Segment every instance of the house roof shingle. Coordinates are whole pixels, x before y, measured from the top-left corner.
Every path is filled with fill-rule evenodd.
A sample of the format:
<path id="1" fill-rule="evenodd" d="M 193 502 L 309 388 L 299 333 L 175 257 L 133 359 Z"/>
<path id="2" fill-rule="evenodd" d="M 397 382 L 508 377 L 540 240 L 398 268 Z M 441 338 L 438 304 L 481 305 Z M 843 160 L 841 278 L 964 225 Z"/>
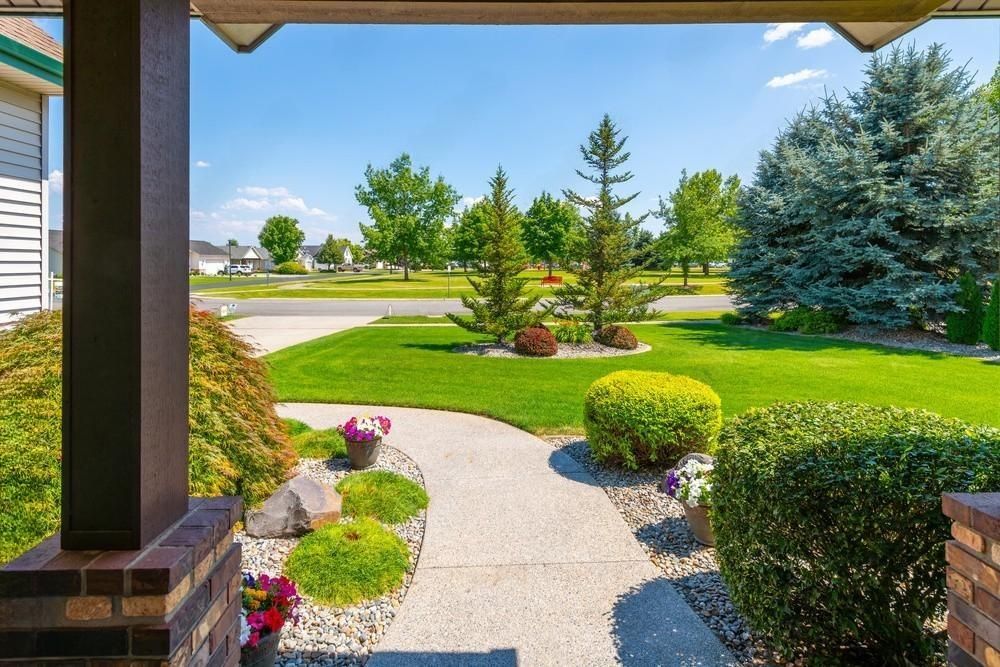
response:
<path id="1" fill-rule="evenodd" d="M 1 17 L 0 22 L 0 33 L 28 47 L 51 57 L 61 62 L 63 61 L 63 48 L 53 37 L 29 18 L 19 17 Z"/>
<path id="2" fill-rule="evenodd" d="M 228 251 L 206 241 L 196 240 L 191 240 L 189 243 L 189 251 L 204 256 L 217 256 L 228 257 Z"/>

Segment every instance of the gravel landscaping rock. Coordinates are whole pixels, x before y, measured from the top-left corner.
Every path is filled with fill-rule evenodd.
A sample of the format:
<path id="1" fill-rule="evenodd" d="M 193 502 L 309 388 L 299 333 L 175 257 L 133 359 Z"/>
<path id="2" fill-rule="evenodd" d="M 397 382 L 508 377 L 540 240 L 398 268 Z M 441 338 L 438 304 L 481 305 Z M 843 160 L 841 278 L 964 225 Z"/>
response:
<path id="1" fill-rule="evenodd" d="M 652 349 L 650 345 L 640 342 L 635 350 L 628 350 L 615 348 L 594 342 L 580 344 L 566 343 L 559 343 L 557 353 L 550 357 L 537 357 L 517 353 L 511 343 L 483 343 L 458 346 L 453 351 L 458 353 L 477 356 L 509 358 L 542 359 L 588 358 L 626 356 L 643 353 Z"/>
<path id="2" fill-rule="evenodd" d="M 592 459 L 587 441 L 577 437 L 546 437 L 549 443 L 558 448 L 585 467 L 603 488 L 654 564 L 660 568 L 693 609 L 730 650 L 741 665 L 795 665 L 799 663 L 776 662 L 764 644 L 753 633 L 730 601 L 727 589 L 719 573 L 714 549 L 699 544 L 688 528 L 681 503 L 663 493 L 660 488 L 665 473 L 633 472 L 608 468 Z"/>
<path id="3" fill-rule="evenodd" d="M 410 552 L 410 565 L 401 588 L 377 599 L 364 601 L 350 607 L 330 607 L 305 598 L 299 609 L 299 624 L 286 626 L 282 633 L 277 665 L 291 666 L 296 665 L 328 667 L 346 665 L 364 665 L 381 637 L 393 620 L 411 582 L 424 534 L 425 512 L 421 512 L 406 523 L 389 527 L 408 544 Z M 280 574 L 286 558 L 299 539 L 257 539 L 240 532 L 235 537 L 243 546 L 243 571 Z M 351 473 L 347 459 L 301 459 L 295 473 L 332 486 Z M 384 470 L 400 474 L 424 486 L 423 477 L 415 463 L 399 450 L 384 444 L 378 462 L 367 470 Z"/>

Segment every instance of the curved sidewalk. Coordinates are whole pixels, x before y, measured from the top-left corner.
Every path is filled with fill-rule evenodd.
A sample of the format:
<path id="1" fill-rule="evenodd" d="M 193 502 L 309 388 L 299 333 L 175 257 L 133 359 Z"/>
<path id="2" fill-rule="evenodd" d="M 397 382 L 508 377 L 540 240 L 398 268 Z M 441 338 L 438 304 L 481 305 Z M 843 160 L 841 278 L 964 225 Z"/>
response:
<path id="1" fill-rule="evenodd" d="M 420 467 L 431 499 L 422 549 L 414 579 L 399 613 L 368 664 L 372 667 L 417 666 L 611 665 L 716 666 L 735 664 L 728 652 L 647 557 L 604 492 L 579 464 L 538 438 L 500 422 L 471 415 L 422 409 L 290 403 L 279 408 L 281 416 L 297 418 L 316 428 L 329 428 L 362 411 L 390 416 L 394 428 L 387 442 L 405 451 Z"/>

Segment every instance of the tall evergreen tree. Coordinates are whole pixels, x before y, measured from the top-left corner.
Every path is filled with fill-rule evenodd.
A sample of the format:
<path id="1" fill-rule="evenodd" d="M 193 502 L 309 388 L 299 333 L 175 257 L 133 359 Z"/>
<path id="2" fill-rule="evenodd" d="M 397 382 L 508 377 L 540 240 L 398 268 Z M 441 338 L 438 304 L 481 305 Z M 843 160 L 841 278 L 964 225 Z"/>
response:
<path id="1" fill-rule="evenodd" d="M 589 172 L 577 170 L 578 176 L 599 187 L 596 196 L 587 196 L 571 190 L 563 191 L 568 202 L 586 210 L 582 232 L 582 265 L 575 272 L 578 282 L 560 287 L 554 293 L 554 305 L 558 307 L 560 316 L 568 319 L 581 318 L 591 323 L 596 330 L 614 322 L 643 320 L 652 317 L 649 305 L 665 293 L 660 283 L 648 284 L 636 283 L 644 267 L 632 265 L 637 253 L 632 244 L 632 237 L 646 216 L 635 218 L 623 216 L 621 209 L 635 199 L 639 193 L 623 196 L 615 194 L 614 187 L 632 180 L 633 173 L 622 169 L 631 155 L 624 147 L 628 137 L 622 137 L 609 115 L 605 115 L 597 129 L 589 134 L 588 143 L 579 147 Z"/>
<path id="2" fill-rule="evenodd" d="M 491 192 L 484 205 L 486 221 L 483 237 L 482 266 L 479 278 L 467 277 L 478 297 L 462 296 L 462 304 L 473 313 L 470 318 L 454 314 L 447 314 L 454 323 L 470 331 L 492 335 L 500 343 L 519 330 L 540 323 L 550 314 L 551 308 L 535 310 L 541 296 L 528 296 L 528 278 L 519 277 L 527 259 L 521 238 L 522 216 L 513 203 L 513 191 L 508 188 L 507 175 L 499 166 L 490 182 Z"/>
<path id="3" fill-rule="evenodd" d="M 773 150 L 762 153 L 753 185 L 741 196 L 742 212 L 737 220 L 744 234 L 734 257 L 730 280 L 739 308 L 750 316 L 802 305 L 835 311 L 854 322 L 890 327 L 905 327 L 914 320 L 939 320 L 955 309 L 956 278 L 965 271 L 984 276 L 994 272 L 1000 245 L 997 205 L 996 121 L 984 113 L 983 96 L 972 91 L 971 78 L 963 69 L 951 69 L 948 56 L 939 45 L 923 51 L 898 48 L 870 60 L 865 84 L 843 100 L 830 96 L 795 119 L 779 136 Z"/>

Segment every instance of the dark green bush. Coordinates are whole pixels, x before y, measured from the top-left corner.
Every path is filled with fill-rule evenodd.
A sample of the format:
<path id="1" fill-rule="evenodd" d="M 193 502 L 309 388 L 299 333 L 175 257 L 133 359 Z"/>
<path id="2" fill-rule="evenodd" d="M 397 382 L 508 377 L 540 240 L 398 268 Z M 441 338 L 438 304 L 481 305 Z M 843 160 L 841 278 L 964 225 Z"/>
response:
<path id="1" fill-rule="evenodd" d="M 771 331 L 788 332 L 796 331 L 810 335 L 837 333 L 843 329 L 844 319 L 828 311 L 801 306 L 782 313 L 770 325 Z"/>
<path id="2" fill-rule="evenodd" d="M 941 493 L 963 491 L 994 491 L 1000 487 L 1000 430 L 977 427 L 920 410 L 852 404 L 800 403 L 756 409 L 728 422 L 720 435 L 713 481 L 713 520 L 719 564 L 734 603 L 755 629 L 769 636 L 786 655 L 805 650 L 814 663 L 896 665 L 905 657 L 922 665 L 935 646 L 925 633 L 925 623 L 943 612 L 945 601 L 944 543 L 949 537 L 949 522 L 941 512 Z"/>
<path id="3" fill-rule="evenodd" d="M 1000 276 L 994 282 L 992 287 L 990 300 L 986 310 L 983 322 L 982 340 L 994 350 L 1000 350 Z"/>
<path id="4" fill-rule="evenodd" d="M 745 323 L 744 318 L 736 312 L 725 312 L 719 317 L 722 324 L 731 326 L 738 325 Z"/>
<path id="5" fill-rule="evenodd" d="M 558 349 L 556 338 L 547 328 L 535 326 L 520 330 L 514 337 L 514 348 L 518 353 L 529 356 L 546 357 L 554 356 Z"/>
<path id="6" fill-rule="evenodd" d="M 946 318 L 946 334 L 949 341 L 955 343 L 974 345 L 980 340 L 983 326 L 983 303 L 982 292 L 971 273 L 964 273 L 960 279 L 956 302 L 962 311 L 949 313 Z"/>
<path id="7" fill-rule="evenodd" d="M 278 265 L 274 268 L 273 272 L 277 274 L 288 275 L 304 275 L 309 273 L 308 271 L 301 263 L 293 261 L 285 262 Z"/>
<path id="8" fill-rule="evenodd" d="M 638 342 L 634 334 L 630 330 L 623 326 L 617 325 L 607 325 L 596 331 L 593 335 L 594 340 L 600 344 L 619 349 L 633 350 L 637 348 Z"/>
<path id="9" fill-rule="evenodd" d="M 596 459 L 631 469 L 650 464 L 673 465 L 680 457 L 692 452 L 708 452 L 715 442 L 722 423 L 721 402 L 718 396 L 709 386 L 685 376 L 639 371 L 618 371 L 599 379 L 592 384 L 585 395 L 584 424 L 590 448 Z"/>
<path id="10" fill-rule="evenodd" d="M 284 480 L 295 459 L 282 424 L 273 407 L 275 398 L 263 362 L 255 358 L 249 345 L 235 335 L 211 314 L 192 310 L 190 328 L 189 480 L 192 495 L 243 495 L 249 504 L 261 503 Z M 0 335 L 0 563 L 8 561 L 58 529 L 60 499 L 61 341 L 62 326 L 60 312 L 32 315 Z"/>

